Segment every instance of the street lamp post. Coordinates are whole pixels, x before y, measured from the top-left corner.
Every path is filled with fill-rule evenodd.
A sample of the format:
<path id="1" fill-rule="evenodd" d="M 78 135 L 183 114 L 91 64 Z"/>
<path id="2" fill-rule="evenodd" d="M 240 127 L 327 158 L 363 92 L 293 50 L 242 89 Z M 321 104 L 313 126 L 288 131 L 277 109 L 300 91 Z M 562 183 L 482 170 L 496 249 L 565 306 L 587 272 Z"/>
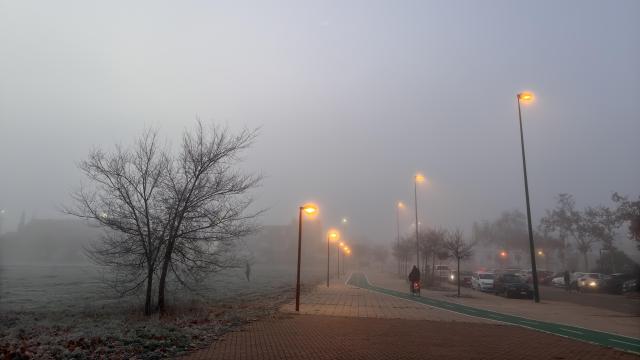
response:
<path id="1" fill-rule="evenodd" d="M 531 216 L 530 203 L 527 174 L 525 152 L 522 121 L 521 108 L 521 102 L 523 101 L 528 102 L 533 100 L 533 94 L 526 92 L 517 94 L 518 111 L 520 131 L 521 144 L 523 168 L 527 216 L 529 241 L 532 272 L 532 276 L 534 292 L 534 300 L 537 304 L 540 301 L 538 283 L 533 235 Z"/>
<path id="2" fill-rule="evenodd" d="M 327 235 L 327 271 L 326 286 L 329 287 L 330 271 L 330 244 L 331 242 L 335 242 L 339 237 L 339 233 L 335 230 L 330 230 Z"/>
<path id="3" fill-rule="evenodd" d="M 330 235 L 328 235 L 327 238 L 327 272 L 326 283 L 327 289 L 329 286 L 329 280 L 330 274 L 329 275 L 330 268 L 329 270 L 330 262 Z"/>
<path id="4" fill-rule="evenodd" d="M 425 180 L 424 176 L 418 173 L 414 178 L 414 192 L 415 214 L 415 224 L 416 246 L 416 265 L 419 271 L 420 268 L 419 251 L 419 234 L 418 211 L 417 188 L 417 184 L 422 182 Z"/>
<path id="5" fill-rule="evenodd" d="M 301 253 L 302 231 L 302 218 L 303 212 L 310 215 L 317 213 L 318 209 L 315 205 L 311 204 L 306 204 L 306 205 L 299 207 L 299 214 L 298 249 L 297 266 L 296 289 L 296 301 L 295 310 L 299 312 L 300 294 L 300 280 L 301 258 Z"/>
<path id="6" fill-rule="evenodd" d="M 338 277 L 340 277 L 340 251 L 344 245 L 344 244 L 342 241 L 339 245 L 338 243 Z M 344 267 L 344 256 L 342 259 L 342 267 Z"/>
<path id="7" fill-rule="evenodd" d="M 400 241 L 400 230 L 399 217 L 399 213 L 400 209 L 404 207 L 404 205 L 402 202 L 398 202 L 397 206 L 396 207 L 397 237 L 397 248 L 399 251 Z M 398 256 L 398 276 L 401 276 L 402 274 L 400 258 Z"/>

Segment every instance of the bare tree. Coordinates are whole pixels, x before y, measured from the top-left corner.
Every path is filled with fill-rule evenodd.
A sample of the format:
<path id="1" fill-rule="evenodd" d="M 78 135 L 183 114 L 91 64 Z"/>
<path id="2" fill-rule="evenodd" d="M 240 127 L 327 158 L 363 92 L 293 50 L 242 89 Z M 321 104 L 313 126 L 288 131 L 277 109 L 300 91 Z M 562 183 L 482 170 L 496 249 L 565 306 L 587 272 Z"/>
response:
<path id="1" fill-rule="evenodd" d="M 588 271 L 588 254 L 591 250 L 593 245 L 598 239 L 594 235 L 595 233 L 591 224 L 586 220 L 581 212 L 575 209 L 575 202 L 572 195 L 568 194 L 559 194 L 557 198 L 558 203 L 555 209 L 548 211 L 546 215 L 541 221 L 541 228 L 547 232 L 556 232 L 563 243 L 563 248 L 566 248 L 565 239 L 569 237 L 573 238 L 576 244 L 578 251 L 582 253 L 585 266 L 585 271 Z"/>
<path id="2" fill-rule="evenodd" d="M 393 255 L 397 258 L 401 265 L 400 275 L 403 279 L 408 273 L 408 261 L 409 257 L 415 250 L 415 239 L 411 236 L 406 237 L 401 237 L 399 244 L 393 244 Z"/>
<path id="3" fill-rule="evenodd" d="M 615 211 L 617 219 L 621 222 L 629 222 L 628 231 L 630 239 L 636 241 L 636 245 L 639 251 L 640 249 L 640 196 L 637 201 L 629 200 L 627 196 L 622 196 L 617 193 L 613 193 L 612 199 L 618 206 Z"/>
<path id="4" fill-rule="evenodd" d="M 444 247 L 448 250 L 450 256 L 456 259 L 457 263 L 457 296 L 460 297 L 460 261 L 466 259 L 472 256 L 473 252 L 472 250 L 475 244 L 473 243 L 465 243 L 462 230 L 456 229 L 455 231 L 448 233 L 446 239 L 444 243 Z"/>
<path id="5" fill-rule="evenodd" d="M 144 313 L 148 315 L 152 313 L 152 298 L 153 278 L 167 225 L 161 214 L 164 204 L 161 187 L 163 172 L 168 162 L 166 155 L 158 146 L 157 132 L 148 129 L 130 149 L 118 145 L 114 152 L 109 153 L 98 150 L 92 151 L 87 159 L 79 164 L 79 168 L 91 182 L 90 187 L 82 187 L 72 195 L 76 206 L 65 208 L 67 213 L 86 219 L 107 229 L 101 242 L 90 246 L 87 250 L 88 256 L 98 264 L 112 268 L 114 275 L 113 286 L 123 295 L 136 291 L 146 285 Z"/>
<path id="6" fill-rule="evenodd" d="M 427 256 L 431 258 L 431 278 L 434 279 L 435 277 L 435 271 L 436 259 L 444 259 L 448 256 L 444 243 L 446 239 L 447 231 L 442 228 L 428 228 L 425 235 L 425 247 L 423 251 Z"/>
<path id="7" fill-rule="evenodd" d="M 79 167 L 91 182 L 91 188 L 82 188 L 73 195 L 76 207 L 65 209 L 68 213 L 90 220 L 108 230 L 101 242 L 88 249 L 89 256 L 97 263 L 112 268 L 115 280 L 123 294 L 136 291 L 145 284 L 145 314 L 151 314 L 153 309 L 152 289 L 155 275 L 159 278 L 157 307 L 162 313 L 165 309 L 165 292 L 169 272 L 181 284 L 187 286 L 201 281 L 206 275 L 241 264 L 235 252 L 236 240 L 254 230 L 253 220 L 258 213 L 247 213 L 251 202 L 247 192 L 258 184 L 260 177 L 240 173 L 233 167 L 238 163 L 240 153 L 250 146 L 255 136 L 255 131 L 244 130 L 234 135 L 226 129 L 213 126 L 207 131 L 199 121 L 194 131 L 185 131 L 179 153 L 173 156 L 158 146 L 157 131 L 147 130 L 131 148 L 117 146 L 113 154 L 95 150 Z"/>
<path id="8" fill-rule="evenodd" d="M 260 176 L 241 174 L 232 167 L 238 162 L 241 153 L 249 147 L 255 138 L 255 131 L 244 130 L 234 135 L 226 129 L 214 126 L 207 129 L 199 121 L 194 131 L 183 133 L 181 152 L 175 160 L 167 163 L 163 185 L 166 189 L 167 222 L 169 230 L 164 244 L 158 291 L 158 309 L 163 313 L 165 309 L 165 292 L 169 270 L 182 285 L 200 281 L 208 274 L 232 267 L 240 266 L 244 263 L 233 256 L 235 241 L 255 230 L 252 221 L 258 213 L 247 214 L 247 209 L 253 200 L 246 193 L 259 184 Z"/>

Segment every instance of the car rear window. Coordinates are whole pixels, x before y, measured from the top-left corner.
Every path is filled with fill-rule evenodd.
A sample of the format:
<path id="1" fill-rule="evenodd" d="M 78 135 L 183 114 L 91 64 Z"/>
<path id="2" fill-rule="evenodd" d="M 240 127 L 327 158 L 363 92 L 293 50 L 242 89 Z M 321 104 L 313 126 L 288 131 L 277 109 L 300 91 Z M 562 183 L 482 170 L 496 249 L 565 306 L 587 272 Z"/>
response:
<path id="1" fill-rule="evenodd" d="M 482 279 L 494 279 L 494 274 L 479 274 L 479 278 Z"/>

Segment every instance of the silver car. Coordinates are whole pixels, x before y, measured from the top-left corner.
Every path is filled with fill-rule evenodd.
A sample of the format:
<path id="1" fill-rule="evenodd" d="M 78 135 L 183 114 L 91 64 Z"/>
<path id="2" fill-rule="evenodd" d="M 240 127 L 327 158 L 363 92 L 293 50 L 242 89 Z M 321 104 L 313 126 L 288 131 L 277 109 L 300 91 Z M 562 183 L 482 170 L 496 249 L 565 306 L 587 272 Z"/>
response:
<path id="1" fill-rule="evenodd" d="M 494 290 L 494 283 L 495 275 L 494 273 L 478 271 L 473 273 L 471 281 L 471 285 L 473 290 L 486 291 L 490 292 Z"/>

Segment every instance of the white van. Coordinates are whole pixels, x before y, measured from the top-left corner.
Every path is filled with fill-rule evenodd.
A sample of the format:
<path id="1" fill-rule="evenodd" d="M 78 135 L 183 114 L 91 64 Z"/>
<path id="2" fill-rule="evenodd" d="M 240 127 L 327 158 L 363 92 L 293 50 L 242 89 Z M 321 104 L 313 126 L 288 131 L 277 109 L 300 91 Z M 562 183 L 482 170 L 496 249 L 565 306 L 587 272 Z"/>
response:
<path id="1" fill-rule="evenodd" d="M 486 291 L 493 291 L 493 284 L 495 276 L 494 273 L 478 271 L 473 273 L 471 281 L 471 285 L 473 290 Z"/>
<path id="2" fill-rule="evenodd" d="M 447 279 L 447 281 L 452 273 L 452 272 L 448 265 L 436 265 L 435 268 L 435 276 L 439 278 Z"/>

